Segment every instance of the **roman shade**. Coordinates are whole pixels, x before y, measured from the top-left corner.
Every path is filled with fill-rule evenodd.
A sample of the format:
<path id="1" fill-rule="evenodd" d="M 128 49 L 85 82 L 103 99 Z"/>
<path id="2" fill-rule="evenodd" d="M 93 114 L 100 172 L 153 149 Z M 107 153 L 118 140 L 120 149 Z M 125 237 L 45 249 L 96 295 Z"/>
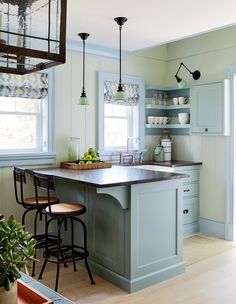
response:
<path id="1" fill-rule="evenodd" d="M 9 97 L 17 97 L 35 99 L 41 99 L 45 98 L 48 94 L 48 73 L 34 73 L 23 75 L 17 75 L 13 74 L 1 73 L 0 76 L 0 96 Z"/>
<path id="2" fill-rule="evenodd" d="M 114 97 L 117 91 L 118 86 L 118 82 L 106 81 L 104 83 L 104 100 L 105 104 L 123 105 L 126 106 L 135 106 L 138 104 L 139 98 L 139 85 L 137 84 L 124 84 L 125 91 L 127 98 L 123 101 L 119 100 L 115 100 L 115 98 Z"/>

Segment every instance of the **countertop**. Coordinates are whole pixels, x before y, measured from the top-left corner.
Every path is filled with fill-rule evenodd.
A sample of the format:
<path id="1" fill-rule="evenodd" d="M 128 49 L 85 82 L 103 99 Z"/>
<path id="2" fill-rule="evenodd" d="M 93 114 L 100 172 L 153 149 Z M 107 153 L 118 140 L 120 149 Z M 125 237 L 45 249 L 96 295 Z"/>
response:
<path id="1" fill-rule="evenodd" d="M 185 161 L 179 160 L 171 160 L 173 161 L 161 162 L 149 161 L 145 161 L 140 165 L 143 165 L 147 164 L 160 166 L 169 167 L 174 167 L 189 166 L 202 165 L 202 162 Z"/>
<path id="2" fill-rule="evenodd" d="M 85 184 L 95 186 L 100 188 L 117 186 L 144 183 L 160 181 L 178 179 L 186 177 L 186 175 L 177 173 L 163 172 L 142 169 L 138 169 L 138 167 L 113 165 L 112 168 L 101 169 L 81 170 L 76 170 L 61 168 L 51 168 L 37 169 L 32 171 L 44 174 L 52 175 L 58 178 L 74 180 Z"/>

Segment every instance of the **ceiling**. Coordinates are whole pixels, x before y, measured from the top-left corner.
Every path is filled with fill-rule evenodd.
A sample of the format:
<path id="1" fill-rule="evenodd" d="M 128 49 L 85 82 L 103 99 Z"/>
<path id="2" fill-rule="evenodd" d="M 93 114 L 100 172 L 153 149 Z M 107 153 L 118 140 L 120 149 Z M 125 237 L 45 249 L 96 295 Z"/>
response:
<path id="1" fill-rule="evenodd" d="M 106 0 L 67 0 L 67 39 L 80 40 L 80 38 L 76 35 L 80 32 L 90 32 L 89 43 L 100 46 L 114 48 L 118 48 L 118 25 L 113 21 L 114 17 L 123 16 L 128 18 L 122 29 L 122 49 L 129 51 L 138 50 L 163 44 L 181 39 L 216 29 L 231 25 L 236 23 L 236 1 L 234 0 L 170 0 Z"/>

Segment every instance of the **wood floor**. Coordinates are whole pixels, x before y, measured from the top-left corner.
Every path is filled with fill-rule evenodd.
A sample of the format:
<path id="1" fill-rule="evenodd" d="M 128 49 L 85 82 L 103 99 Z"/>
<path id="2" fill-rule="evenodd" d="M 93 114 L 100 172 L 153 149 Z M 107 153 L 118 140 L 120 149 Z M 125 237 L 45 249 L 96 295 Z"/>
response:
<path id="1" fill-rule="evenodd" d="M 202 237 L 199 243 L 195 242 L 194 247 L 185 245 L 184 255 L 187 256 L 189 251 L 193 257 L 195 251 L 197 258 L 192 263 L 190 259 L 185 273 L 169 280 L 152 286 L 141 291 L 131 294 L 126 293 L 98 276 L 93 275 L 97 285 L 90 285 L 86 271 L 79 266 L 77 272 L 73 272 L 71 264 L 68 268 L 61 267 L 61 272 L 59 284 L 59 293 L 66 297 L 76 304 L 94 303 L 99 304 L 108 304 L 112 303 L 117 304 L 195 304 L 236 304 L 236 249 L 235 244 L 227 242 L 221 240 L 217 243 L 215 239 Z M 48 264 L 43 279 L 39 281 L 53 289 L 55 278 L 55 265 Z M 203 251 L 204 245 L 206 249 L 206 255 Z M 194 244 L 194 239 L 189 242 Z M 39 272 L 40 265 L 36 268 Z M 215 246 L 215 250 L 211 249 Z"/>

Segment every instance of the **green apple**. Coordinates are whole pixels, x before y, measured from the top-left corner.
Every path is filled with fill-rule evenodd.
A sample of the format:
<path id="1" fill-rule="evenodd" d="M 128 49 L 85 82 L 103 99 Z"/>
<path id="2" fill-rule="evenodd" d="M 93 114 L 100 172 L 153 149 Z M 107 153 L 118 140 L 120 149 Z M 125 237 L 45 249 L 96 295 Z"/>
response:
<path id="1" fill-rule="evenodd" d="M 92 156 L 91 155 L 87 155 L 85 158 L 86 161 L 91 161 L 92 160 Z"/>
<path id="2" fill-rule="evenodd" d="M 93 148 L 89 148 L 88 151 L 89 155 L 90 154 L 94 153 L 94 149 Z"/>
<path id="3" fill-rule="evenodd" d="M 87 161 L 86 164 L 92 164 L 92 161 Z"/>
<path id="4" fill-rule="evenodd" d="M 80 164 L 84 164 L 86 163 L 82 160 L 78 163 Z"/>

